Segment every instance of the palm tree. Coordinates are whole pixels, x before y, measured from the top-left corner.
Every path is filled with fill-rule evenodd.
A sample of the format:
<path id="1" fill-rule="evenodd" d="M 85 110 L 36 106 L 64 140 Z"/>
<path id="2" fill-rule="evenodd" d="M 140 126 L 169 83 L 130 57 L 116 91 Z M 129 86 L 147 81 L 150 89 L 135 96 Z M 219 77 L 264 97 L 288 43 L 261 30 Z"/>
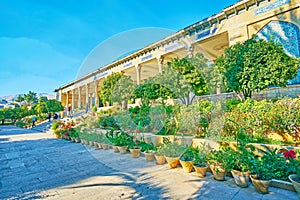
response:
<path id="1" fill-rule="evenodd" d="M 22 95 L 18 95 L 16 99 L 15 100 L 17 103 L 18 101 L 20 108 L 21 106 L 21 105 L 24 100 L 24 96 Z"/>
<path id="2" fill-rule="evenodd" d="M 31 106 L 37 103 L 38 101 L 37 94 L 35 92 L 29 91 L 29 93 L 24 95 L 24 98 L 28 105 Z"/>

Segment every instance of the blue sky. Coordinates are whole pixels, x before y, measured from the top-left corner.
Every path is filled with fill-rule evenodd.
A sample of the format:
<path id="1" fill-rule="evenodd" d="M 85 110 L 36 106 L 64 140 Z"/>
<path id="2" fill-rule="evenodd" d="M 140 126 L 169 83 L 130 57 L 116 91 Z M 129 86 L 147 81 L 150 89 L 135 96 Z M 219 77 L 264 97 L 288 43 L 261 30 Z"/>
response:
<path id="1" fill-rule="evenodd" d="M 0 96 L 22 93 L 26 93 L 30 90 L 38 93 L 43 92 L 51 93 L 54 89 L 75 79 L 81 66 L 85 59 L 94 48 L 108 39 L 117 34 L 134 29 L 140 29 L 146 27 L 156 27 L 176 31 L 218 12 L 224 8 L 236 2 L 236 0 L 230 0 L 226 1 L 218 0 L 213 2 L 208 0 L 186 1 L 172 0 L 174 1 L 116 0 L 45 0 L 41 1 L 37 0 L 0 0 L 0 26 Z M 145 45 L 150 42 L 145 39 L 145 44 L 140 43 L 137 45 Z M 155 40 L 161 35 L 157 35 L 150 38 Z M 166 34 L 168 32 L 163 32 L 162 36 Z"/>

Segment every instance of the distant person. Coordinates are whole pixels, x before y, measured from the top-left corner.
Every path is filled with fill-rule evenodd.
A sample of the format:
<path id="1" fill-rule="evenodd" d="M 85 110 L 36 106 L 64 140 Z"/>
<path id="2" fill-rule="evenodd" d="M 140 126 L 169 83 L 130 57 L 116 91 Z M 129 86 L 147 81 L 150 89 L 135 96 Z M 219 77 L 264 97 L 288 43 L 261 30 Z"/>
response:
<path id="1" fill-rule="evenodd" d="M 51 113 L 48 113 L 47 120 L 48 118 L 48 122 L 51 122 Z"/>
<path id="2" fill-rule="evenodd" d="M 36 124 L 36 120 L 37 120 L 35 116 L 32 118 L 32 127 L 36 127 L 35 122 Z"/>
<path id="3" fill-rule="evenodd" d="M 59 114 L 55 113 L 53 119 L 56 120 L 58 119 L 58 115 Z"/>
<path id="4" fill-rule="evenodd" d="M 89 105 L 87 102 L 86 106 L 86 110 L 85 108 L 86 113 L 88 113 Z"/>

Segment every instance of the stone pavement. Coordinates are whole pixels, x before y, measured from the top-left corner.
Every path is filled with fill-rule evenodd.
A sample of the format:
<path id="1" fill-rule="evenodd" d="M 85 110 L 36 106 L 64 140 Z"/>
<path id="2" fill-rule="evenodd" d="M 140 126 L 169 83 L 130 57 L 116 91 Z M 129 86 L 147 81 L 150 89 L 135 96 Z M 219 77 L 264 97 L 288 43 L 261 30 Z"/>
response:
<path id="1" fill-rule="evenodd" d="M 152 162 L 146 162 L 144 157 L 133 159 L 130 154 L 120 155 L 110 150 L 95 150 L 94 148 L 77 143 L 73 143 L 64 140 L 56 139 L 49 133 L 34 132 L 31 130 L 20 129 L 13 126 L 0 126 L 0 199 L 181 199 L 276 199 L 298 199 L 295 192 L 270 187 L 270 193 L 266 195 L 262 195 L 255 192 L 252 185 L 247 188 L 240 188 L 236 186 L 231 178 L 227 177 L 227 181 L 221 182 L 215 181 L 210 173 L 206 178 L 202 179 L 198 177 L 193 173 L 188 174 L 183 172 L 182 168 L 168 169 L 167 165 L 160 166 Z"/>

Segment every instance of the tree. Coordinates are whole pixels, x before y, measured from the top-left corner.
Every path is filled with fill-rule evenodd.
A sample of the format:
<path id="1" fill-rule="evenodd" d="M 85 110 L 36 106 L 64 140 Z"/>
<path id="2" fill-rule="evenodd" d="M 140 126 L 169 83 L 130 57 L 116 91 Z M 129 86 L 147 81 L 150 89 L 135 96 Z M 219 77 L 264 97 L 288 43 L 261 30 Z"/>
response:
<path id="1" fill-rule="evenodd" d="M 41 96 L 38 100 L 38 102 L 35 107 L 35 108 L 38 114 L 41 115 L 42 113 L 46 113 L 48 112 L 47 101 L 48 101 L 47 97 L 42 96 L 42 98 Z"/>
<path id="2" fill-rule="evenodd" d="M 46 103 L 47 107 L 47 112 L 56 112 L 63 111 L 64 109 L 64 107 L 60 104 L 62 103 L 54 99 L 50 99 L 52 100 L 48 100 Z"/>
<path id="3" fill-rule="evenodd" d="M 38 102 L 40 103 L 36 104 L 35 109 L 40 116 L 42 113 L 47 113 L 48 111 L 47 106 L 47 102 Z"/>
<path id="4" fill-rule="evenodd" d="M 132 80 L 130 76 L 125 75 L 124 74 L 115 86 L 112 93 L 112 102 L 117 102 L 121 105 L 121 109 L 123 110 L 127 109 L 127 105 L 128 101 L 132 97 L 135 85 Z"/>
<path id="5" fill-rule="evenodd" d="M 196 55 L 188 59 L 191 64 L 200 72 L 206 83 L 210 94 L 214 94 L 219 88 L 220 92 L 222 90 L 224 90 L 223 87 L 224 84 L 222 75 L 219 71 L 219 70 L 213 63 L 209 64 L 209 61 L 205 58 L 203 54 L 199 53 L 196 54 Z"/>
<path id="6" fill-rule="evenodd" d="M 155 79 L 150 79 L 143 82 L 145 83 L 138 85 L 134 88 L 134 94 L 135 98 L 141 98 L 142 102 L 142 104 L 148 106 L 150 102 L 150 100 L 154 100 L 160 98 L 164 99 L 175 97 L 171 90 L 159 83 L 158 82 L 157 84 Z"/>
<path id="7" fill-rule="evenodd" d="M 4 108 L 0 109 L 0 119 L 2 123 L 3 126 L 4 124 L 4 119 L 5 121 L 4 113 L 4 109 L 2 109 Z"/>
<path id="8" fill-rule="evenodd" d="M 203 95 L 208 93 L 208 88 L 206 83 L 201 73 L 195 66 L 190 59 L 186 58 L 178 59 L 180 58 L 175 58 L 164 67 L 162 74 L 157 76 L 156 80 L 160 84 L 171 90 L 171 91 L 175 96 L 177 98 L 184 104 L 188 105 L 192 103 L 196 95 Z M 203 59 L 202 65 L 206 65 Z M 197 64 L 201 65 L 199 62 Z"/>
<path id="9" fill-rule="evenodd" d="M 29 93 L 24 95 L 24 99 L 30 107 L 31 106 L 32 106 L 38 102 L 37 94 L 35 92 L 29 91 Z"/>
<path id="10" fill-rule="evenodd" d="M 168 65 L 173 69 L 179 72 L 190 85 L 191 85 L 193 93 L 198 96 L 202 95 L 207 94 L 208 90 L 207 85 L 202 75 L 200 70 L 197 69 L 205 66 L 206 68 L 207 64 L 207 60 L 205 59 L 202 60 L 198 59 L 198 63 L 194 62 L 195 61 L 195 57 L 191 57 L 193 58 L 184 58 L 180 59 L 176 58 L 174 59 L 170 62 L 168 62 Z M 200 66 L 196 67 L 196 64 Z M 205 57 L 202 54 L 203 58 Z M 198 56 L 201 54 L 197 54 Z"/>
<path id="11" fill-rule="evenodd" d="M 100 98 L 104 105 L 107 102 L 112 103 L 112 94 L 115 86 L 116 86 L 123 75 L 122 73 L 113 73 L 104 80 L 102 85 L 101 90 L 99 94 Z"/>
<path id="12" fill-rule="evenodd" d="M 288 80 L 293 78 L 297 73 L 299 66 L 299 60 L 291 57 L 285 53 L 283 47 L 272 41 L 259 40 L 255 37 L 253 37 L 243 43 L 242 42 L 227 48 L 222 56 L 219 57 L 216 61 L 216 65 L 224 77 L 226 86 L 230 90 L 238 93 L 242 92 L 245 99 L 252 96 L 253 91 L 260 91 L 270 86 L 278 86 L 282 87 L 286 85 Z"/>
<path id="13" fill-rule="evenodd" d="M 18 101 L 20 108 L 22 103 L 24 100 L 24 99 L 23 95 L 18 95 L 16 99 L 15 100 L 17 103 Z"/>

